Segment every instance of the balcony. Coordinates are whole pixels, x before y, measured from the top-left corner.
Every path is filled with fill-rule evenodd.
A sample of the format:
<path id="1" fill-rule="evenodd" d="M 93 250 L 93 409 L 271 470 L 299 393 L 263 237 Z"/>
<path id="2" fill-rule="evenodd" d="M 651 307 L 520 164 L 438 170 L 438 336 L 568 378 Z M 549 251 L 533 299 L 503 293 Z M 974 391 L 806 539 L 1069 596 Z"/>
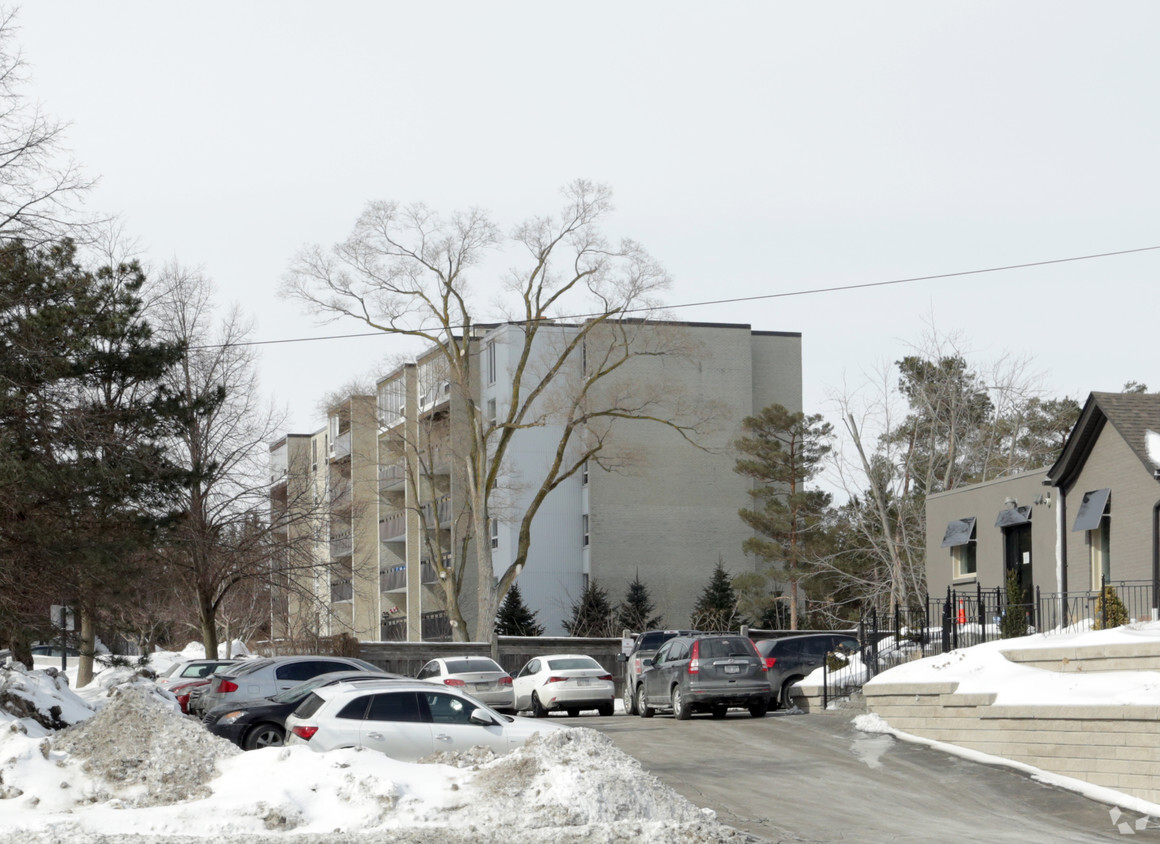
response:
<path id="1" fill-rule="evenodd" d="M 403 488 L 406 476 L 406 466 L 404 460 L 399 460 L 393 463 L 379 467 L 379 478 L 380 492 L 399 490 Z"/>
<path id="2" fill-rule="evenodd" d="M 335 438 L 330 447 L 330 456 L 333 461 L 341 460 L 347 457 L 351 454 L 351 432 L 349 431 Z"/>
<path id="3" fill-rule="evenodd" d="M 288 445 L 284 443 L 270 452 L 270 481 L 271 485 L 275 485 L 281 482 L 285 482 L 288 471 Z"/>
<path id="4" fill-rule="evenodd" d="M 332 581 L 330 585 L 330 599 L 332 603 L 351 601 L 353 598 L 353 585 L 351 579 L 343 579 L 336 581 Z"/>
<path id="5" fill-rule="evenodd" d="M 331 490 L 331 507 L 332 511 L 342 511 L 350 509 L 352 500 L 352 482 L 348 478 L 334 483 Z"/>
<path id="6" fill-rule="evenodd" d="M 424 525 L 429 528 L 436 527 L 450 527 L 450 520 L 451 504 L 449 495 L 445 495 L 422 506 L 423 521 Z"/>
<path id="7" fill-rule="evenodd" d="M 401 542 L 406 540 L 406 511 L 391 514 L 380 519 L 379 526 L 380 542 Z"/>
<path id="8" fill-rule="evenodd" d="M 331 535 L 330 542 L 330 553 L 331 559 L 338 559 L 351 556 L 353 551 L 353 539 L 351 531 L 349 530 L 340 533 Z"/>
<path id="9" fill-rule="evenodd" d="M 382 592 L 400 592 L 406 590 L 406 565 L 402 565 L 380 571 L 380 588 Z M 422 563 L 420 568 L 421 584 L 433 584 L 436 580 L 434 568 L 428 563 Z"/>

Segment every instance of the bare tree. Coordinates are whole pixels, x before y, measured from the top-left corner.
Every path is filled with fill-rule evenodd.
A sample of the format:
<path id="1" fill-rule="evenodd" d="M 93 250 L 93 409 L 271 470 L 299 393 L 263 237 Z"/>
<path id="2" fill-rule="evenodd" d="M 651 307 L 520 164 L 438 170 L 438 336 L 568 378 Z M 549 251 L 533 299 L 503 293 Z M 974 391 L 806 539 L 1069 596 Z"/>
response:
<path id="1" fill-rule="evenodd" d="M 0 10 L 0 237 L 17 238 L 31 246 L 58 239 L 66 233 L 75 239 L 82 238 L 86 225 L 77 219 L 75 213 L 80 197 L 91 185 L 71 159 L 66 158 L 63 148 L 64 125 L 45 114 L 38 103 L 29 100 L 23 93 L 28 81 L 28 69 L 15 42 L 17 31 L 15 10 Z"/>
<path id="2" fill-rule="evenodd" d="M 153 288 L 153 310 L 163 334 L 186 345 L 187 352 L 180 366 L 174 369 L 169 386 L 183 410 L 181 426 L 173 444 L 174 459 L 192 475 L 164 561 L 187 599 L 195 604 L 201 628 L 200 636 L 208 655 L 216 654 L 219 642 L 219 616 L 233 599 L 234 609 L 250 618 L 251 596 L 233 598 L 234 593 L 258 588 L 255 584 L 287 583 L 286 568 L 307 567 L 307 555 L 285 555 L 274 539 L 275 532 L 285 529 L 285 520 L 309 517 L 298 507 L 282 508 L 269 518 L 269 443 L 276 439 L 284 418 L 260 402 L 253 349 L 246 344 L 251 327 L 235 307 L 219 319 L 215 313 L 212 283 L 200 274 L 170 263 L 157 275 Z"/>
<path id="3" fill-rule="evenodd" d="M 631 318 L 656 306 L 655 295 L 670 283 L 666 271 L 633 240 L 611 243 L 600 227 L 612 208 L 609 189 L 580 179 L 564 189 L 566 203 L 560 214 L 531 217 L 505 237 L 484 211 L 476 209 L 444 218 L 422 205 L 369 203 L 348 239 L 329 250 L 310 246 L 297 257 L 286 276 L 286 289 L 329 322 L 346 317 L 395 336 L 424 340 L 466 411 L 462 434 L 467 446 L 454 455 L 466 480 L 467 524 L 450 564 L 432 556 L 456 638 L 467 639 L 463 583 L 470 571 L 478 582 L 475 639 L 492 641 L 497 605 L 528 559 L 534 517 L 547 496 L 589 461 L 605 468 L 622 468 L 630 456 L 613 452 L 608 434 L 623 420 L 651 420 L 690 437 L 706 416 L 657 384 L 627 377 L 634 359 L 677 354 L 671 336 L 656 325 Z M 496 325 L 481 325 L 468 272 L 508 245 L 524 258 L 504 279 L 505 298 L 491 318 L 504 326 L 510 389 L 493 417 L 475 402 L 482 339 Z M 521 511 L 504 514 L 518 526 L 518 543 L 512 562 L 494 576 L 490 542 L 469 540 L 485 537 L 500 501 L 513 439 L 529 429 L 551 430 L 554 445 L 540 475 L 515 479 L 522 488 Z M 474 554 L 474 566 L 466 566 L 465 554 Z"/>

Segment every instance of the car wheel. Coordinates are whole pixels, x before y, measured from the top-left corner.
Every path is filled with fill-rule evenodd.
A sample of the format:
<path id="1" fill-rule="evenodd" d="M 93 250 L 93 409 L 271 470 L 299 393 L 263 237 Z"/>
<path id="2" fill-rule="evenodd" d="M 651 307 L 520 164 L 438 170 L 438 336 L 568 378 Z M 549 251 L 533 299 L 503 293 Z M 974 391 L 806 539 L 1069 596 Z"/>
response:
<path id="1" fill-rule="evenodd" d="M 247 732 L 243 744 L 244 749 L 253 750 L 265 747 L 281 747 L 284 743 L 284 733 L 282 729 L 272 724 L 261 724 Z"/>
<path id="2" fill-rule="evenodd" d="M 672 709 L 674 717 L 678 720 L 688 720 L 691 715 L 691 709 L 687 706 L 679 687 L 674 687 L 672 694 Z"/>
<path id="3" fill-rule="evenodd" d="M 615 710 L 614 705 L 612 702 L 598 706 L 598 712 L 600 716 L 607 717 L 612 716 Z"/>
<path id="4" fill-rule="evenodd" d="M 637 697 L 637 710 L 639 715 L 644 718 L 651 718 L 655 713 L 654 709 L 648 705 L 645 694 L 645 688 L 642 683 L 638 688 Z"/>
<path id="5" fill-rule="evenodd" d="M 566 710 L 569 717 L 575 718 L 579 716 L 580 710 L 576 708 L 570 708 Z"/>
<path id="6" fill-rule="evenodd" d="M 533 717 L 540 718 L 548 717 L 548 711 L 541 703 L 537 693 L 533 692 L 531 699 Z"/>
<path id="7" fill-rule="evenodd" d="M 712 717 L 716 719 L 721 719 L 726 717 L 728 707 L 724 705 L 717 705 L 712 708 L 711 713 Z"/>
<path id="8" fill-rule="evenodd" d="M 766 716 L 769 706 L 769 700 L 764 698 L 756 702 L 752 703 L 748 706 L 748 708 L 750 715 L 755 718 L 761 718 Z"/>
<path id="9" fill-rule="evenodd" d="M 627 681 L 624 685 L 622 696 L 625 714 L 630 715 L 634 715 L 638 714 L 636 699 L 636 687 L 631 683 Z"/>
<path id="10" fill-rule="evenodd" d="M 803 678 L 799 677 L 794 677 L 787 679 L 783 684 L 779 696 L 779 704 L 782 709 L 790 709 L 794 706 L 791 692 L 792 686 L 799 682 Z"/>

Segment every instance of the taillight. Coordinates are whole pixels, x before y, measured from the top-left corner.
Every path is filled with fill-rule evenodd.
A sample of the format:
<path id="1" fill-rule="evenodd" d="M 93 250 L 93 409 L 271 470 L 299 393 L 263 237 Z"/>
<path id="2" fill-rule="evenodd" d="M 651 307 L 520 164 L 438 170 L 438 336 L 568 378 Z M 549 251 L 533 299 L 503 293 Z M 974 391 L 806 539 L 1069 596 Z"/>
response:
<path id="1" fill-rule="evenodd" d="M 776 662 L 776 657 L 766 657 L 764 660 L 764 665 L 766 670 L 772 670 Z"/>
<path id="2" fill-rule="evenodd" d="M 597 679 L 604 681 L 613 681 L 613 678 L 611 674 L 600 675 Z"/>
<path id="3" fill-rule="evenodd" d="M 189 714 L 188 711 L 189 694 L 175 695 L 183 714 Z"/>
<path id="4" fill-rule="evenodd" d="M 464 681 L 460 679 L 456 678 L 446 678 L 443 682 L 445 685 L 458 687 L 466 685 Z"/>
<path id="5" fill-rule="evenodd" d="M 507 685 L 509 686 L 513 684 L 513 681 L 511 677 L 506 674 L 497 681 L 501 685 Z"/>
<path id="6" fill-rule="evenodd" d="M 318 726 L 311 726 L 297 725 L 292 728 L 291 732 L 296 736 L 304 740 L 309 741 L 318 730 Z"/>
<path id="7" fill-rule="evenodd" d="M 564 682 L 568 680 L 569 678 L 561 676 L 551 676 L 547 679 L 546 683 L 551 684 L 551 683 Z"/>
<path id="8" fill-rule="evenodd" d="M 642 662 L 640 658 L 636 658 L 634 661 L 634 673 L 639 675 L 642 671 Z"/>
<path id="9" fill-rule="evenodd" d="M 762 671 L 768 671 L 771 666 L 771 663 L 769 663 L 762 657 L 760 652 L 751 639 L 750 644 L 754 655 L 758 658 Z"/>
<path id="10" fill-rule="evenodd" d="M 693 644 L 687 669 L 687 673 L 692 674 L 699 673 L 699 640 L 695 640 Z"/>
<path id="11" fill-rule="evenodd" d="M 238 685 L 228 680 L 223 680 L 220 681 L 216 690 L 217 693 L 230 693 L 238 690 Z"/>

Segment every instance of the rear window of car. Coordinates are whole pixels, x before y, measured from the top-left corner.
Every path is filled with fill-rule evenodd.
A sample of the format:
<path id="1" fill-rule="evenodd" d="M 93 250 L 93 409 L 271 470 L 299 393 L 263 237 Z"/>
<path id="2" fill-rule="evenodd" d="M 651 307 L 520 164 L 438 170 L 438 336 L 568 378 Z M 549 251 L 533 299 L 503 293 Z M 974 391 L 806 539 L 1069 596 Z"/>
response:
<path id="1" fill-rule="evenodd" d="M 600 664 L 595 660 L 589 657 L 573 657 L 569 658 L 560 658 L 547 660 L 548 667 L 554 670 L 583 669 L 600 668 Z"/>
<path id="2" fill-rule="evenodd" d="M 699 654 L 700 658 L 715 658 L 756 656 L 756 652 L 752 643 L 748 638 L 737 636 L 735 637 L 723 637 L 709 638 L 700 640 Z"/>
<path id="3" fill-rule="evenodd" d="M 473 657 L 469 658 L 445 659 L 446 670 L 450 674 L 485 672 L 501 672 L 503 669 L 491 659 L 482 657 Z"/>
<path id="4" fill-rule="evenodd" d="M 309 718 L 319 709 L 324 701 L 323 698 L 312 692 L 307 698 L 302 701 L 294 711 L 293 715 L 303 718 Z"/>

